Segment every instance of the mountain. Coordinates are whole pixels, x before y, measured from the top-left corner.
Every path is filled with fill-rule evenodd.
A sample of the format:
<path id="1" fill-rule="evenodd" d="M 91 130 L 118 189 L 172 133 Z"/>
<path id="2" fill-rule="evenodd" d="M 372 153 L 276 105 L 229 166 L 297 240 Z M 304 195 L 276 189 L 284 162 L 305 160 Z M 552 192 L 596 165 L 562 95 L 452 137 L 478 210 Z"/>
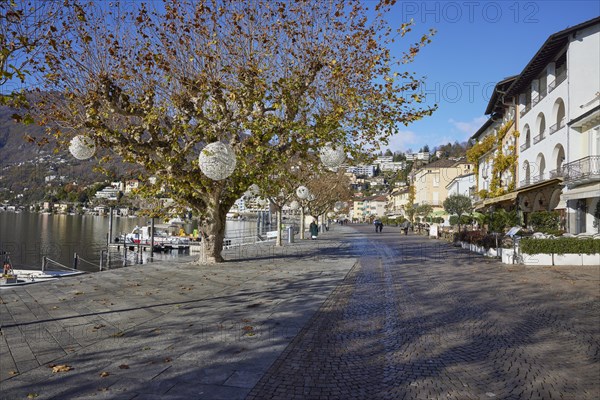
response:
<path id="1" fill-rule="evenodd" d="M 139 167 L 123 163 L 118 159 L 114 159 L 102 166 L 111 172 L 109 177 L 93 168 L 99 164 L 95 158 L 84 161 L 77 160 L 66 150 L 60 150 L 56 148 L 56 142 L 52 140 L 47 144 L 41 146 L 26 139 L 28 137 L 39 139 L 45 137 L 44 128 L 34 124 L 26 125 L 14 122 L 11 117 L 15 112 L 11 109 L 0 106 L 0 200 L 29 204 L 40 200 L 53 198 L 64 193 L 66 187 L 77 194 L 82 192 L 94 183 L 134 176 Z"/>

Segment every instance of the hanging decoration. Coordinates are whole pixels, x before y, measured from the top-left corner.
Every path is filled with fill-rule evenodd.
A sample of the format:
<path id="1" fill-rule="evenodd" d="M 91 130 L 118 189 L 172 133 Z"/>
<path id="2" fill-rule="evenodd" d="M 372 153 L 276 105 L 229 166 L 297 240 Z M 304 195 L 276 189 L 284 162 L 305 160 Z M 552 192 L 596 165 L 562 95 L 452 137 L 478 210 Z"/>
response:
<path id="1" fill-rule="evenodd" d="M 334 147 L 331 142 L 327 142 L 324 147 L 319 150 L 319 156 L 321 161 L 326 167 L 335 169 L 341 165 L 345 161 L 346 157 L 345 151 L 341 145 L 336 146 Z"/>
<path id="2" fill-rule="evenodd" d="M 95 144 L 92 138 L 84 135 L 78 135 L 73 138 L 70 143 L 69 148 L 70 153 L 78 160 L 86 160 L 90 158 L 95 155 L 96 148 Z"/>
<path id="3" fill-rule="evenodd" d="M 204 147 L 201 152 L 199 158 L 199 165 L 202 173 L 212 180 L 218 181 L 228 178 L 234 171 L 237 163 L 235 153 L 232 147 L 221 142 L 213 142 Z"/>

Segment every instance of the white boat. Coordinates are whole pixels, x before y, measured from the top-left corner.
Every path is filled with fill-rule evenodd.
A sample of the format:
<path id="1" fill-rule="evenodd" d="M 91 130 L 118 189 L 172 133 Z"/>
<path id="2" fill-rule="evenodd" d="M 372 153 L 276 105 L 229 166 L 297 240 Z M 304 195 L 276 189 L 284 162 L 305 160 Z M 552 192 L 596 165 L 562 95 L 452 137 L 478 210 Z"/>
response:
<path id="1" fill-rule="evenodd" d="M 151 245 L 153 241 L 154 250 L 163 251 L 186 249 L 190 247 L 190 241 L 188 237 L 177 235 L 175 231 L 180 228 L 177 224 L 165 225 L 160 225 L 158 224 L 154 226 L 154 233 L 152 236 L 152 227 L 150 226 L 135 227 L 132 232 L 126 235 L 124 239 L 126 244 Z"/>
<path id="2" fill-rule="evenodd" d="M 55 264 L 64 269 L 57 269 L 59 270 L 46 268 L 46 258 L 44 258 L 44 265 L 41 270 L 25 269 L 14 269 L 10 260 L 9 254 L 6 252 L 0 252 L 4 257 L 2 273 L 0 276 L 0 289 L 4 289 L 17 286 L 20 286 L 47 281 L 70 276 L 79 275 L 85 273 L 85 271 L 81 271 L 67 267 L 57 263 Z"/>
<path id="3" fill-rule="evenodd" d="M 83 274 L 86 271 L 66 270 L 38 270 L 16 269 L 11 268 L 8 270 L 4 270 L 0 278 L 0 289 L 5 289 L 13 287 L 26 285 L 43 282 L 54 280 L 65 277 Z"/>

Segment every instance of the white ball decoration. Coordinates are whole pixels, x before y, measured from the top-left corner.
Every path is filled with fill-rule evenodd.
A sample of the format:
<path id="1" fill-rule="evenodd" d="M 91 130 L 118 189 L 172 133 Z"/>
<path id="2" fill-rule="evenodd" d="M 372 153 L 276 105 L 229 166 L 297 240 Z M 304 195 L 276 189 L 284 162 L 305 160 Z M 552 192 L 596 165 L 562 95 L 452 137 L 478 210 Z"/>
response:
<path id="1" fill-rule="evenodd" d="M 260 190 L 259 186 L 256 184 L 252 184 L 248 189 L 249 194 L 254 195 L 252 196 L 256 196 L 259 194 Z"/>
<path id="2" fill-rule="evenodd" d="M 295 210 L 299 209 L 300 205 L 298 201 L 294 200 L 290 203 L 289 207 L 291 210 Z"/>
<path id="3" fill-rule="evenodd" d="M 79 160 L 85 160 L 91 158 L 95 154 L 96 148 L 95 144 L 92 138 L 82 135 L 78 135 L 73 138 L 70 143 L 69 150 L 74 157 Z"/>
<path id="4" fill-rule="evenodd" d="M 301 186 L 297 188 L 296 193 L 297 197 L 302 200 L 307 199 L 310 193 L 308 188 L 304 186 Z"/>
<path id="5" fill-rule="evenodd" d="M 202 173 L 212 180 L 223 180 L 230 176 L 234 171 L 237 163 L 235 153 L 232 147 L 226 144 L 219 142 L 213 142 L 204 147 L 201 152 L 199 158 L 199 165 Z"/>
<path id="6" fill-rule="evenodd" d="M 332 144 L 328 142 L 324 147 L 320 149 L 319 153 L 321 162 L 327 167 L 332 168 L 337 168 L 345 161 L 346 155 L 342 145 L 338 145 L 334 148 Z"/>
<path id="7" fill-rule="evenodd" d="M 313 201 L 317 198 L 316 197 L 314 194 L 310 193 L 309 194 L 307 198 L 308 201 Z"/>

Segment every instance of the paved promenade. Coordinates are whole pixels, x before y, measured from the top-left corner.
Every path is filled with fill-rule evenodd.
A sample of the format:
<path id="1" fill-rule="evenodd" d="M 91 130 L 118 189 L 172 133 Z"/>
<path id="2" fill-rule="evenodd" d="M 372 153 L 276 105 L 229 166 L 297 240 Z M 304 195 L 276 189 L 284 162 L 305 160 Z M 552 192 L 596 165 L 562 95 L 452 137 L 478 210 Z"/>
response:
<path id="1" fill-rule="evenodd" d="M 508 266 L 470 254 L 444 243 L 417 236 L 401 236 L 399 230 L 387 227 L 377 235 L 372 226 L 338 227 L 317 239 L 278 248 L 267 246 L 231 251 L 226 257 L 235 260 L 216 267 L 199 267 L 186 262 L 138 266 L 1 292 L 0 399 L 75 399 L 82 398 L 139 399 L 569 399 L 596 399 L 600 397 L 600 267 L 536 267 Z"/>

